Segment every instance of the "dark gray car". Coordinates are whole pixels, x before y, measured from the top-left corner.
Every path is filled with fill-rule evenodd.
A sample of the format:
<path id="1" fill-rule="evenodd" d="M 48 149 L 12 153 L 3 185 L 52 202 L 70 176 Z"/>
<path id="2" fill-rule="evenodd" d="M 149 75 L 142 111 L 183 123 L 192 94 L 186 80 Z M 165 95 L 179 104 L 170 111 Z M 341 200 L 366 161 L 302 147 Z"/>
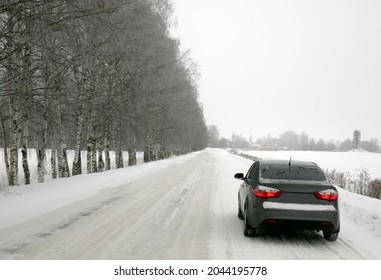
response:
<path id="1" fill-rule="evenodd" d="M 254 236 L 258 227 L 282 227 L 298 229 L 319 230 L 323 230 L 323 235 L 326 240 L 333 241 L 337 239 L 340 228 L 340 223 L 338 203 L 338 191 L 327 179 L 324 173 L 319 166 L 312 162 L 298 161 L 294 161 L 290 160 L 260 160 L 253 163 L 246 175 L 239 173 L 235 174 L 235 178 L 243 180 L 239 190 L 238 199 L 238 217 L 244 221 L 244 234 L 247 236 Z"/>

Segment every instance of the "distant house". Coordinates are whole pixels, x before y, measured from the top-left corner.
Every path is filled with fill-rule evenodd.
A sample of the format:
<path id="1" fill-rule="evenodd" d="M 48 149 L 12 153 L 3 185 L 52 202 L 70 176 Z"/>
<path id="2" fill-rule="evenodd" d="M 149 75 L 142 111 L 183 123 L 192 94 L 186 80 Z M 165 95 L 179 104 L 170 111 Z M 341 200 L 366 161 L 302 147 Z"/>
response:
<path id="1" fill-rule="evenodd" d="M 277 151 L 278 149 L 278 145 L 277 145 L 273 143 L 269 140 L 261 144 L 260 145 L 260 150 L 269 151 Z"/>

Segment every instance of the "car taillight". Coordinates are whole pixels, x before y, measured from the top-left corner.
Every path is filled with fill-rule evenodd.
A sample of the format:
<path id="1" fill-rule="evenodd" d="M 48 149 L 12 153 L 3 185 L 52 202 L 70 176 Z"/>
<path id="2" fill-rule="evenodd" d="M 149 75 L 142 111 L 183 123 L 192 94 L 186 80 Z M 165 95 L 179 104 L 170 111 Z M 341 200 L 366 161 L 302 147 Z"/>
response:
<path id="1" fill-rule="evenodd" d="M 279 190 L 274 188 L 263 186 L 258 185 L 254 185 L 252 188 L 252 193 L 256 196 L 260 198 L 266 199 L 269 198 L 276 198 L 280 196 L 282 192 Z"/>
<path id="2" fill-rule="evenodd" d="M 318 192 L 315 192 L 314 194 L 317 199 L 325 200 L 330 201 L 337 201 L 338 199 L 338 192 L 332 189 L 329 189 Z"/>

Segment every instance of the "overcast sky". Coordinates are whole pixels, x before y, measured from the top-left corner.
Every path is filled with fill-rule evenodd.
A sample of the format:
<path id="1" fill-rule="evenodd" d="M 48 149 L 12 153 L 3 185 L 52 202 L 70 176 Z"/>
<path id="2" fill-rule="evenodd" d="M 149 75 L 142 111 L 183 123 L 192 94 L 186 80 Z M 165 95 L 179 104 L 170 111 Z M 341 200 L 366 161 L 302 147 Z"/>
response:
<path id="1" fill-rule="evenodd" d="M 173 0 L 178 25 L 174 34 L 181 42 L 181 49 L 191 49 L 191 55 L 198 65 L 201 76 L 199 86 L 200 100 L 203 105 L 207 125 L 215 124 L 219 129 L 221 136 L 230 137 L 233 131 L 246 137 L 278 136 L 286 130 L 293 130 L 298 133 L 305 132 L 310 136 L 316 138 L 342 140 L 352 137 L 354 129 L 360 129 L 363 141 L 372 138 L 381 139 L 381 0 L 375 0 L 188 0 Z"/>

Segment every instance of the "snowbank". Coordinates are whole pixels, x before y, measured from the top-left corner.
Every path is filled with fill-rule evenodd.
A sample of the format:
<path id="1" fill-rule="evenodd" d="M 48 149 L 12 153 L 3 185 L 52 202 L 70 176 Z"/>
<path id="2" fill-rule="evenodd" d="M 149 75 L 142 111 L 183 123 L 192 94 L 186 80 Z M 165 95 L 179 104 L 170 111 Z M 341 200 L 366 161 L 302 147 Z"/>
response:
<path id="1" fill-rule="evenodd" d="M 340 214 L 342 219 L 350 220 L 352 224 L 358 225 L 362 227 L 364 231 L 368 231 L 372 233 L 377 237 L 381 237 L 381 200 L 360 195 L 352 193 L 341 188 L 337 187 L 339 191 L 339 200 Z"/>
<path id="2" fill-rule="evenodd" d="M 68 178 L 62 178 L 48 181 L 41 184 L 35 183 L 27 186 L 9 187 L 6 191 L 0 192 L 0 228 L 4 227 L 47 213 L 64 206 L 92 195 L 105 188 L 117 187 L 143 177 L 152 172 L 166 168 L 170 164 L 184 162 L 197 153 L 177 157 L 167 160 L 152 162 L 134 166 L 97 173 L 79 175 Z"/>

